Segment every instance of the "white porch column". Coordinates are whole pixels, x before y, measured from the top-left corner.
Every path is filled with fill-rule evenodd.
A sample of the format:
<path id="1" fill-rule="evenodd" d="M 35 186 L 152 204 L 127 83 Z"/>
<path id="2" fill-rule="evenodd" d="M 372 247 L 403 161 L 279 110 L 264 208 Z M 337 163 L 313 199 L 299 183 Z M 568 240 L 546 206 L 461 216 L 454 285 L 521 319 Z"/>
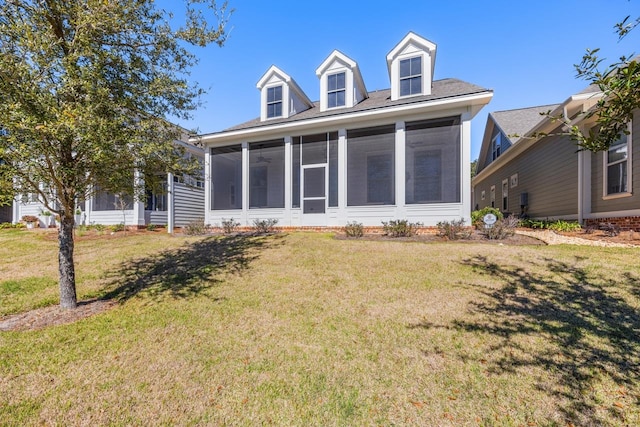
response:
<path id="1" fill-rule="evenodd" d="M 132 225 L 136 226 L 140 226 L 145 225 L 145 203 L 142 201 L 134 200 L 133 205 L 133 214 Z M 135 187 L 144 186 L 144 182 L 139 171 L 137 169 L 134 173 Z"/>
<path id="2" fill-rule="evenodd" d="M 346 212 L 347 204 L 347 134 L 346 129 L 339 129 L 338 132 L 338 211 L 339 223 L 346 224 L 347 220 L 347 214 Z"/>
<path id="3" fill-rule="evenodd" d="M 461 171 L 462 176 L 461 182 L 460 197 L 462 205 L 461 208 L 461 215 L 464 220 L 466 225 L 471 225 L 471 219 L 470 215 L 471 211 L 471 174 L 470 170 L 471 134 L 471 114 L 467 112 L 461 115 L 461 160 L 462 164 Z"/>
<path id="4" fill-rule="evenodd" d="M 242 145 L 242 217 L 240 221 L 243 226 L 248 226 L 249 192 L 249 146 L 248 142 L 243 142 Z"/>
<path id="5" fill-rule="evenodd" d="M 174 190 L 175 186 L 174 179 L 174 175 L 171 173 L 167 173 L 167 204 L 168 202 L 167 211 L 167 230 L 169 234 L 173 234 L 174 230 L 175 220 L 175 195 Z"/>
<path id="6" fill-rule="evenodd" d="M 287 135 L 284 139 L 285 145 L 285 179 L 284 186 L 285 184 L 284 195 L 284 213 L 285 223 L 280 225 L 287 226 L 291 226 L 291 212 L 292 190 L 292 137 Z"/>
<path id="7" fill-rule="evenodd" d="M 12 206 L 12 223 L 15 224 L 21 221 L 20 213 L 20 205 L 21 195 L 19 194 L 14 198 Z"/>
<path id="8" fill-rule="evenodd" d="M 85 214 L 85 224 L 87 225 L 91 225 L 91 215 L 93 208 L 93 204 L 92 202 L 94 197 L 92 194 L 91 196 L 85 199 L 85 210 L 84 208 Z"/>
<path id="9" fill-rule="evenodd" d="M 406 167 L 405 158 L 406 148 L 405 125 L 404 121 L 396 122 L 395 141 L 395 194 L 396 216 L 397 219 L 401 219 L 406 218 L 405 199 L 406 177 Z"/>
<path id="10" fill-rule="evenodd" d="M 204 207 L 204 218 L 205 224 L 211 225 L 212 223 L 210 215 L 211 213 L 211 196 L 212 192 L 211 173 L 211 169 L 210 148 L 205 146 L 204 176 L 205 182 Z"/>

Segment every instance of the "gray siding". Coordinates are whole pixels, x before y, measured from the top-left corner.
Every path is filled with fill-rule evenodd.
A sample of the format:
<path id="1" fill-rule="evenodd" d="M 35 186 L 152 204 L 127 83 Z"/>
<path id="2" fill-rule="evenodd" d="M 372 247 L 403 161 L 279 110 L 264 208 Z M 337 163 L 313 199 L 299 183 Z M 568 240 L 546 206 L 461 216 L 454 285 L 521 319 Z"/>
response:
<path id="1" fill-rule="evenodd" d="M 530 148 L 510 161 L 474 187 L 474 199 L 479 208 L 491 205 L 490 194 L 490 189 L 493 184 L 496 190 L 495 207 L 502 209 L 502 181 L 508 178 L 508 207 L 506 211 L 515 214 L 520 214 L 520 193 L 528 193 L 528 216 L 535 218 L 551 218 L 559 216 L 577 216 L 578 204 L 578 172 L 577 149 L 574 143 L 570 141 L 568 137 L 558 136 L 552 136 L 536 143 Z M 518 182 L 516 187 L 511 186 L 510 177 L 518 173 Z M 485 200 L 481 200 L 481 192 L 485 191 Z"/>
<path id="2" fill-rule="evenodd" d="M 604 172 L 603 166 L 605 153 L 593 153 L 591 156 L 591 171 L 592 175 L 591 184 L 591 213 L 600 213 L 638 209 L 640 208 L 640 112 L 636 110 L 632 124 L 632 132 L 631 136 L 633 140 L 632 145 L 632 196 L 603 200 Z"/>
<path id="3" fill-rule="evenodd" d="M 204 201 L 204 189 L 198 188 L 190 187 L 182 183 L 175 183 L 174 191 L 175 195 L 175 205 L 174 210 L 176 227 L 183 227 L 191 222 L 200 218 L 204 218 L 204 212 L 205 208 Z"/>

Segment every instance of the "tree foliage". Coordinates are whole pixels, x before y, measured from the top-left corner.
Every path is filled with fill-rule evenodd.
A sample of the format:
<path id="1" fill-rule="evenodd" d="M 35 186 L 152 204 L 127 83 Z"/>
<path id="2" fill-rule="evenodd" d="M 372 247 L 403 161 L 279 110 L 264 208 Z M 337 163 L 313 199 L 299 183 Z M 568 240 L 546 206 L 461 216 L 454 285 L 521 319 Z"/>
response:
<path id="1" fill-rule="evenodd" d="M 640 65 L 637 57 L 633 58 L 633 55 L 621 57 L 618 61 L 601 70 L 603 59 L 599 57 L 599 49 L 588 49 L 579 64 L 575 65 L 577 77 L 597 86 L 603 94 L 596 106 L 586 113 L 584 120 L 595 119 L 595 126 L 584 132 L 579 126 L 569 124 L 569 133 L 581 148 L 595 152 L 607 150 L 611 144 L 618 140 L 623 133 L 628 133 L 627 124 L 632 118 L 634 110 L 640 109 Z M 618 35 L 619 39 L 623 39 L 631 31 L 640 24 L 640 17 L 632 21 L 628 15 L 624 20 L 614 26 Z"/>
<path id="2" fill-rule="evenodd" d="M 202 89 L 189 81 L 189 70 L 198 60 L 188 48 L 212 43 L 223 44 L 227 36 L 225 28 L 230 11 L 225 3 L 219 8 L 213 0 L 185 0 L 185 20 L 180 24 L 171 13 L 157 7 L 152 0 L 0 0 L 0 124 L 3 130 L 0 140 L 0 194 L 36 193 L 48 209 L 61 216 L 60 245 L 61 302 L 63 306 L 75 307 L 75 281 L 73 277 L 73 239 L 74 211 L 78 200 L 90 197 L 98 190 L 135 195 L 143 192 L 142 182 L 153 183 L 158 172 L 193 173 L 198 166 L 186 158 L 174 142 L 180 130 L 166 121 L 165 117 L 189 118 L 189 112 L 198 107 Z M 61 294 L 73 290 L 73 302 Z M 140 175 L 134 186 L 134 169 Z M 213 26 L 207 22 L 207 16 L 215 19 Z"/>

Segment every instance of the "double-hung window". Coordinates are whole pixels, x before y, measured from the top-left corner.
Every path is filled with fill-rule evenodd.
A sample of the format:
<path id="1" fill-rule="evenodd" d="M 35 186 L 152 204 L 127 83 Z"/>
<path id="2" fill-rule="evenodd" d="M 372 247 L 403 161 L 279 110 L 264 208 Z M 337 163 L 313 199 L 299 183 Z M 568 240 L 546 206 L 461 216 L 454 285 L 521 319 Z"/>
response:
<path id="1" fill-rule="evenodd" d="M 492 140 L 491 146 L 492 156 L 492 161 L 497 159 L 501 154 L 501 133 L 497 133 Z"/>
<path id="2" fill-rule="evenodd" d="M 327 76 L 328 100 L 327 104 L 329 108 L 340 107 L 345 105 L 345 73 L 341 72 Z"/>
<path id="3" fill-rule="evenodd" d="M 282 86 L 277 86 L 275 87 L 267 88 L 267 118 L 273 118 L 282 116 Z"/>
<path id="4" fill-rule="evenodd" d="M 421 57 L 418 56 L 400 61 L 400 96 L 407 96 L 421 94 L 422 92 L 422 72 Z"/>
<path id="5" fill-rule="evenodd" d="M 605 171 L 604 176 L 604 191 L 605 196 L 614 196 L 623 195 L 631 193 L 631 186 L 630 182 L 631 178 L 630 168 L 631 158 L 630 135 L 623 133 L 617 141 L 611 144 L 608 150 L 604 154 Z"/>

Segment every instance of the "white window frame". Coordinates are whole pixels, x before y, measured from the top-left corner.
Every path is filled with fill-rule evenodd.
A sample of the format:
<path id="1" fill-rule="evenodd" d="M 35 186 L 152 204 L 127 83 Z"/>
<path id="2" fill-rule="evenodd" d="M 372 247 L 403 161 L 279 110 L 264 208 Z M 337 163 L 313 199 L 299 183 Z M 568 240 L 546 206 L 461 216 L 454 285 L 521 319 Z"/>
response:
<path id="1" fill-rule="evenodd" d="M 424 65 L 424 61 L 422 55 L 418 55 L 405 58 L 399 59 L 398 66 L 398 74 L 399 78 L 398 85 L 398 93 L 400 98 L 422 95 L 423 91 L 424 81 L 423 82 L 424 76 L 423 69 Z M 416 58 L 420 58 L 420 69 L 419 73 L 415 74 L 411 74 L 411 68 L 410 70 L 410 74 L 406 76 L 402 76 L 401 70 L 403 61 L 408 61 L 411 65 L 411 61 Z M 407 80 L 411 81 L 412 79 L 420 77 L 420 88 L 419 92 L 415 93 L 411 93 L 411 89 L 409 94 L 402 94 L 402 81 Z M 411 84 L 408 86 L 411 88 Z"/>
<path id="2" fill-rule="evenodd" d="M 486 197 L 486 192 L 487 191 L 483 190 L 481 192 L 481 200 L 484 201 Z"/>
<path id="3" fill-rule="evenodd" d="M 346 89 L 347 83 L 346 85 L 346 80 L 347 76 L 345 71 L 338 72 L 327 75 L 327 109 L 340 108 L 346 106 L 346 96 L 347 94 Z M 337 76 L 341 74 L 343 75 L 343 86 L 340 88 L 336 86 L 336 89 L 329 89 L 329 81 L 330 77 L 334 76 L 338 77 Z M 343 104 L 337 104 L 331 107 L 329 100 L 331 94 L 336 94 L 336 97 L 339 92 L 344 92 L 343 100 Z"/>
<path id="4" fill-rule="evenodd" d="M 632 170 L 632 153 L 632 124 L 631 120 L 627 125 L 628 134 L 625 135 L 627 147 L 627 158 L 609 163 L 608 160 L 608 156 L 609 150 L 602 152 L 603 166 L 603 195 L 602 199 L 605 200 L 627 197 L 632 196 Z M 608 168 L 624 162 L 627 162 L 627 191 L 624 192 L 608 194 Z M 616 144 L 612 144 L 614 147 Z"/>
<path id="5" fill-rule="evenodd" d="M 284 111 L 284 100 L 283 102 L 284 94 L 284 89 L 283 85 L 277 85 L 270 87 L 266 88 L 267 93 L 266 94 L 266 110 L 265 114 L 267 119 L 270 119 L 283 117 Z M 269 101 L 269 91 L 277 89 L 280 88 L 280 99 L 278 100 Z M 269 111 L 269 106 L 278 104 L 280 104 L 280 115 L 269 115 L 270 109 Z"/>

